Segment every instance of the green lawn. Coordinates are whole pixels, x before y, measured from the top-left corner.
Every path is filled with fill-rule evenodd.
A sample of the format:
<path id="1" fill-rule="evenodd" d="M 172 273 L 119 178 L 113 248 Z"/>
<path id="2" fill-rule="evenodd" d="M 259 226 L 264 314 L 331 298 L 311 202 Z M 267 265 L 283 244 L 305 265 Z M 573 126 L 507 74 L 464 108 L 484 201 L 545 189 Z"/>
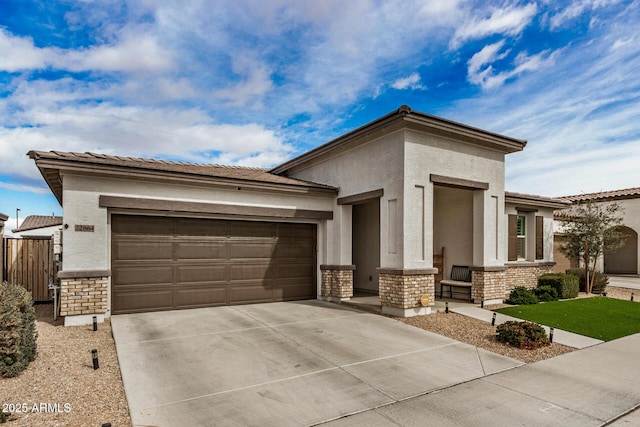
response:
<path id="1" fill-rule="evenodd" d="M 532 305 L 524 305 L 494 310 L 497 312 L 537 323 L 605 341 L 608 341 L 640 332 L 640 303 L 620 300 L 603 297 L 587 298 L 543 303 Z"/>

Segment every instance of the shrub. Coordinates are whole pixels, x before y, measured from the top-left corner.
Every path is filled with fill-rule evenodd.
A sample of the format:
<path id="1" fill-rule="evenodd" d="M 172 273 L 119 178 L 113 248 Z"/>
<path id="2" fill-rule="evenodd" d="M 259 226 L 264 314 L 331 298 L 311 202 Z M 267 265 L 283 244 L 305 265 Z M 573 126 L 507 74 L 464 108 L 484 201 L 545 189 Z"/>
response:
<path id="1" fill-rule="evenodd" d="M 4 282 L 0 286 L 0 377 L 15 377 L 26 368 L 30 362 L 36 358 L 36 345 L 37 333 L 35 327 L 35 311 L 30 293 L 22 287 Z"/>
<path id="2" fill-rule="evenodd" d="M 540 302 L 545 302 L 554 301 L 558 300 L 558 294 L 555 288 L 550 286 L 547 285 L 543 286 L 539 286 L 532 290 Z"/>
<path id="3" fill-rule="evenodd" d="M 550 343 L 545 330 L 541 326 L 531 322 L 521 321 L 508 321 L 497 326 L 496 330 L 497 334 L 497 340 L 500 342 L 505 342 L 513 346 L 525 349 L 535 349 L 541 346 L 549 345 Z"/>
<path id="4" fill-rule="evenodd" d="M 530 290 L 525 287 L 521 286 L 519 287 L 515 287 L 510 293 L 509 297 L 506 302 L 507 304 L 520 305 L 538 304 L 538 299 L 534 293 Z"/>
<path id="5" fill-rule="evenodd" d="M 578 278 L 574 275 L 559 273 L 549 273 L 541 275 L 538 279 L 538 287 L 549 286 L 555 289 L 558 298 L 564 299 L 577 297 L 579 292 L 579 285 Z"/>
<path id="6" fill-rule="evenodd" d="M 596 270 L 594 284 L 592 289 L 592 293 L 596 294 L 600 294 L 605 291 L 607 286 L 609 282 L 609 277 L 601 272 Z M 585 272 L 584 268 L 575 268 L 573 269 L 566 270 L 566 274 L 577 276 L 579 279 L 579 291 L 584 293 L 586 289 L 585 280 Z"/>

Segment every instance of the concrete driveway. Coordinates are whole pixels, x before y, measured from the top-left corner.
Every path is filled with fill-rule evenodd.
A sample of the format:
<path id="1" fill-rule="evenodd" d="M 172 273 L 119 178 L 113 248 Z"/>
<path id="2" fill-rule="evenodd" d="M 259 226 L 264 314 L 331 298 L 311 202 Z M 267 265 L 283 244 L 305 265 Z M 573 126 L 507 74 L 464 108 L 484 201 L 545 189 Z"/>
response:
<path id="1" fill-rule="evenodd" d="M 521 362 L 488 352 L 384 317 L 318 301 L 301 301 L 112 316 L 111 321 L 126 393 L 134 425 L 154 426 L 269 425 L 311 425 L 338 419 L 347 415 L 360 413 L 518 366 Z"/>

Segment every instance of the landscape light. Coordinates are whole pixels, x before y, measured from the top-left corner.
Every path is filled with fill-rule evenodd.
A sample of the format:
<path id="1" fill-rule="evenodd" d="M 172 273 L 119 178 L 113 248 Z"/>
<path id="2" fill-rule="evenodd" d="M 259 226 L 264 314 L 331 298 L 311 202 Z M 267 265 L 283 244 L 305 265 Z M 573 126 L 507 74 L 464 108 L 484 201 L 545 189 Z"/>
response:
<path id="1" fill-rule="evenodd" d="M 98 358 L 97 349 L 92 349 L 94 350 L 91 350 L 92 355 L 93 369 L 96 370 L 99 368 L 99 362 Z"/>

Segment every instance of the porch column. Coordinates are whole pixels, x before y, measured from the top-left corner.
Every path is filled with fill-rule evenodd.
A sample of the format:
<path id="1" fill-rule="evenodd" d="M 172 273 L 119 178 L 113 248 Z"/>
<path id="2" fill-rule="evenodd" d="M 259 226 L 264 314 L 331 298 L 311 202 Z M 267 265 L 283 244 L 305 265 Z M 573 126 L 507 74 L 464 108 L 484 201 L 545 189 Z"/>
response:
<path id="1" fill-rule="evenodd" d="M 475 189 L 473 196 L 473 253 L 472 282 L 472 298 L 475 303 L 486 302 L 484 304 L 501 303 L 505 297 L 506 281 L 504 262 L 504 251 L 503 247 L 504 237 L 504 202 L 497 196 L 492 195 L 485 189 Z"/>
<path id="2" fill-rule="evenodd" d="M 85 271 L 61 271 L 57 274 L 61 281 L 60 298 L 60 315 L 65 317 L 65 326 L 71 326 L 91 324 L 92 318 L 95 314 L 99 323 L 103 321 L 108 308 L 108 293 L 109 279 L 111 275 L 110 270 L 87 270 Z"/>
<path id="3" fill-rule="evenodd" d="M 349 300 L 353 295 L 353 273 L 355 269 L 355 265 L 321 265 L 321 299 L 323 300 L 336 302 Z"/>
<path id="4" fill-rule="evenodd" d="M 379 268 L 379 295 L 383 313 L 399 317 L 409 317 L 419 315 L 431 314 L 431 308 L 434 304 L 435 294 L 434 277 L 438 270 L 433 268 L 419 269 L 403 269 Z"/>

